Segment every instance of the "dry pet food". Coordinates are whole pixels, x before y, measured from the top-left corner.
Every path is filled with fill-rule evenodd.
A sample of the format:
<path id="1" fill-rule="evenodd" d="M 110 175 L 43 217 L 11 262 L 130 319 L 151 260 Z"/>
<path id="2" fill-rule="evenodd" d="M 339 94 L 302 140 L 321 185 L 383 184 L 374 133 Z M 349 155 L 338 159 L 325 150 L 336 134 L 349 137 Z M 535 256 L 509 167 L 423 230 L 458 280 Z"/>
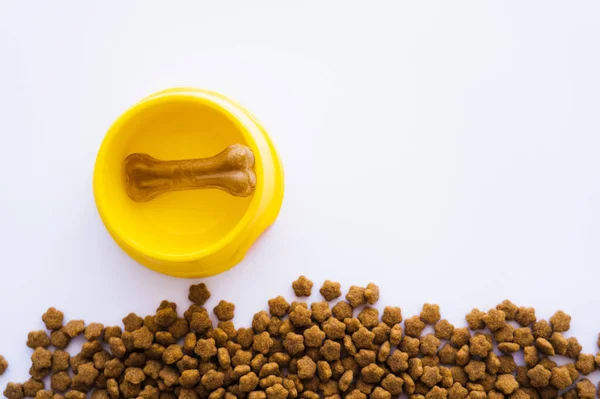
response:
<path id="1" fill-rule="evenodd" d="M 132 312 L 123 317 L 123 327 L 73 320 L 65 322 L 63 312 L 51 307 L 41 316 L 47 330 L 31 331 L 25 344 L 32 349 L 30 375 L 23 384 L 8 382 L 3 395 L 10 399 L 33 397 L 38 399 L 98 399 L 140 398 L 145 399 L 343 399 L 391 399 L 403 394 L 410 399 L 594 399 L 598 393 L 595 386 L 587 377 L 600 365 L 600 355 L 585 354 L 576 338 L 562 335 L 570 329 L 571 317 L 560 310 L 546 320 L 538 320 L 534 308 L 518 306 L 507 300 L 486 312 L 475 308 L 465 316 L 466 327 L 455 326 L 442 317 L 439 305 L 426 303 L 419 314 L 403 319 L 401 307 L 385 306 L 381 312 L 375 305 L 380 295 L 378 285 L 351 286 L 344 295 L 338 282 L 326 280 L 318 291 L 325 300 L 309 303 L 299 300 L 290 302 L 281 295 L 266 301 L 267 309 L 258 311 L 247 328 L 234 326 L 235 305 L 222 299 L 210 308 L 204 306 L 212 296 L 205 284 L 191 285 L 189 292 L 190 305 L 181 315 L 175 302 L 162 301 L 152 315 L 140 316 Z M 313 282 L 303 275 L 291 284 L 297 297 L 305 299 L 312 294 Z M 73 339 L 81 335 L 84 340 L 80 353 L 70 354 L 64 350 Z M 0 355 L 0 376 L 9 365 Z M 552 356 L 563 356 L 568 360 L 558 365 Z"/>

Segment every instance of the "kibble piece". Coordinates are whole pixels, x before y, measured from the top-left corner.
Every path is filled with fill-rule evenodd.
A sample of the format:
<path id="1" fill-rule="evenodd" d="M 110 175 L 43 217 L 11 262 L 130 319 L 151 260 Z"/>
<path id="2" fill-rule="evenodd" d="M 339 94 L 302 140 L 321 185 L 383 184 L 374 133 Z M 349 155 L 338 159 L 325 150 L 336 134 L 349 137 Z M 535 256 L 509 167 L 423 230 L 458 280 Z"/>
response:
<path id="1" fill-rule="evenodd" d="M 8 363 L 4 356 L 0 355 L 0 376 L 4 374 L 6 371 L 8 367 Z"/>
<path id="2" fill-rule="evenodd" d="M 383 388 L 378 386 L 374 388 L 374 389 L 369 396 L 369 399 L 391 399 L 391 393 Z"/>
<path id="3" fill-rule="evenodd" d="M 305 356 L 297 361 L 297 365 L 298 369 L 298 373 L 299 378 L 304 379 L 311 378 L 315 376 L 316 370 L 316 364 L 309 356 Z"/>
<path id="4" fill-rule="evenodd" d="M 420 338 L 420 347 L 421 353 L 425 356 L 434 356 L 437 352 L 440 344 L 440 340 L 432 334 L 428 334 Z"/>
<path id="5" fill-rule="evenodd" d="M 551 375 L 550 382 L 554 387 L 560 390 L 564 389 L 571 385 L 572 381 L 568 369 L 565 367 L 554 367 L 551 371 Z"/>
<path id="6" fill-rule="evenodd" d="M 437 384 L 442 380 L 442 376 L 438 367 L 425 366 L 423 369 L 423 373 L 420 378 L 421 381 L 430 388 Z"/>
<path id="7" fill-rule="evenodd" d="M 276 384 L 264 390 L 268 399 L 285 399 L 287 398 L 289 394 L 288 390 L 283 387 L 284 386 L 280 384 Z"/>
<path id="8" fill-rule="evenodd" d="M 352 335 L 352 340 L 358 349 L 371 349 L 373 344 L 374 334 L 370 331 L 364 327 L 360 327 L 358 331 L 354 332 Z"/>
<path id="9" fill-rule="evenodd" d="M 304 339 L 303 335 L 292 333 L 288 333 L 283 342 L 284 347 L 289 354 L 293 356 L 302 352 L 305 348 L 304 343 Z"/>
<path id="10" fill-rule="evenodd" d="M 535 342 L 536 347 L 537 347 L 542 354 L 549 356 L 554 356 L 555 352 L 553 347 L 549 341 L 543 338 L 537 338 Z"/>
<path id="11" fill-rule="evenodd" d="M 550 342 L 551 343 L 554 349 L 556 354 L 561 356 L 565 356 L 567 351 L 568 341 L 561 333 L 555 332 L 551 335 Z"/>
<path id="12" fill-rule="evenodd" d="M 334 282 L 329 280 L 325 280 L 325 281 L 320 289 L 320 294 L 324 297 L 326 301 L 331 301 L 341 296 L 341 286 L 339 282 Z"/>
<path id="13" fill-rule="evenodd" d="M 451 338 L 451 342 L 456 348 L 460 348 L 463 346 L 468 344 L 470 340 L 471 336 L 470 332 L 468 328 L 455 328 L 452 334 Z"/>
<path id="14" fill-rule="evenodd" d="M 42 390 L 38 391 L 35 396 L 35 399 L 53 399 L 54 396 L 58 396 L 60 394 L 55 394 L 51 391 L 47 390 Z M 95 399 L 104 399 L 102 398 L 92 398 Z"/>
<path id="15" fill-rule="evenodd" d="M 274 343 L 274 340 L 272 339 L 267 331 L 265 331 L 255 336 L 253 344 L 253 350 L 257 352 L 264 354 L 262 355 L 267 355 Z"/>
<path id="16" fill-rule="evenodd" d="M 173 364 L 180 360 L 183 356 L 183 352 L 181 346 L 176 344 L 172 344 L 174 345 L 169 345 L 165 350 L 162 357 L 163 361 L 167 364 Z M 215 352 L 216 354 L 216 350 L 215 348 Z"/>
<path id="17" fill-rule="evenodd" d="M 492 351 L 488 354 L 488 355 L 486 359 L 486 370 L 488 374 L 495 375 L 497 374 L 501 366 L 501 364 L 500 360 L 496 354 Z"/>
<path id="18" fill-rule="evenodd" d="M 324 322 L 322 326 L 327 338 L 335 340 L 344 338 L 346 328 L 346 324 L 333 317 L 331 317 L 326 321 Z"/>
<path id="19" fill-rule="evenodd" d="M 495 309 L 491 309 L 483 316 L 483 320 L 486 326 L 492 331 L 498 330 L 504 326 L 506 322 L 505 315 L 503 311 Z"/>
<path id="20" fill-rule="evenodd" d="M 220 321 L 228 321 L 234 319 L 235 306 L 234 304 L 223 300 L 221 300 L 213 310 L 214 313 Z"/>
<path id="21" fill-rule="evenodd" d="M 496 306 L 496 309 L 500 310 L 504 312 L 507 320 L 511 321 L 515 319 L 517 313 L 519 308 L 509 300 L 504 300 L 504 301 Z"/>
<path id="22" fill-rule="evenodd" d="M 104 331 L 103 338 L 104 342 L 109 343 L 111 337 L 116 337 L 120 338 L 122 334 L 122 329 L 118 326 L 109 326 L 104 329 Z"/>
<path id="23" fill-rule="evenodd" d="M 24 396 L 29 397 L 35 397 L 38 391 L 43 390 L 44 388 L 44 383 L 40 381 L 38 381 L 34 379 L 30 379 L 24 383 L 23 384 L 23 388 Z"/>
<path id="24" fill-rule="evenodd" d="M 28 333 L 28 338 L 26 344 L 29 348 L 34 349 L 38 347 L 47 348 L 51 344 L 50 339 L 45 331 L 41 330 L 36 331 L 32 331 Z"/>
<path id="25" fill-rule="evenodd" d="M 68 345 L 70 341 L 69 337 L 64 331 L 60 330 L 55 330 L 51 332 L 50 337 L 51 345 L 56 348 L 59 349 L 65 349 Z"/>
<path id="26" fill-rule="evenodd" d="M 253 372 L 251 372 L 246 374 L 239 379 L 239 387 L 241 392 L 250 392 L 254 390 L 258 385 L 259 383 L 259 379 L 257 375 Z"/>
<path id="27" fill-rule="evenodd" d="M 347 318 L 351 318 L 353 314 L 353 308 L 350 304 L 350 303 L 344 301 L 340 301 L 333 306 L 332 311 L 333 316 L 337 319 L 341 321 L 342 321 Z"/>
<path id="28" fill-rule="evenodd" d="M 313 302 L 311 305 L 312 316 L 315 321 L 321 323 L 328 319 L 332 316 L 332 313 L 328 303 L 329 302 L 323 301 L 319 302 Z"/>
<path id="29" fill-rule="evenodd" d="M 468 345 L 463 345 L 456 353 L 455 363 L 459 366 L 464 366 L 468 364 L 470 360 L 470 349 Z"/>
<path id="30" fill-rule="evenodd" d="M 334 361 L 339 359 L 341 354 L 341 347 L 340 343 L 327 339 L 324 343 L 320 350 L 320 354 L 328 361 Z"/>
<path id="31" fill-rule="evenodd" d="M 521 348 L 525 348 L 525 347 L 533 344 L 535 339 L 534 338 L 531 329 L 527 327 L 521 327 L 514 330 L 514 342 L 518 344 Z"/>
<path id="32" fill-rule="evenodd" d="M 533 329 L 532 327 L 534 338 L 541 338 L 548 339 L 550 338 L 553 331 L 551 325 L 545 320 L 537 320 L 533 325 Z"/>
<path id="33" fill-rule="evenodd" d="M 524 358 L 526 366 L 531 368 L 533 367 L 538 363 L 539 359 L 539 354 L 537 349 L 535 346 L 531 345 L 524 348 Z"/>
<path id="34" fill-rule="evenodd" d="M 292 283 L 292 287 L 296 296 L 299 297 L 307 297 L 311 295 L 311 291 L 313 286 L 313 282 L 305 277 L 302 274 L 299 278 Z"/>
<path id="35" fill-rule="evenodd" d="M 376 327 L 379 323 L 379 314 L 378 310 L 369 306 L 365 306 L 361 312 L 356 316 L 363 326 L 369 329 Z"/>
<path id="36" fill-rule="evenodd" d="M 470 354 L 474 356 L 487 357 L 488 353 L 492 350 L 492 344 L 488 340 L 485 335 L 479 334 L 471 337 L 470 342 Z"/>
<path id="37" fill-rule="evenodd" d="M 577 393 L 580 399 L 593 399 L 596 394 L 596 388 L 592 382 L 586 378 L 585 378 L 578 382 L 577 381 L 576 387 Z"/>
<path id="38" fill-rule="evenodd" d="M 511 325 L 507 323 L 504 326 L 497 330 L 493 331 L 493 336 L 497 343 L 503 343 L 507 342 L 512 343 L 514 339 L 514 334 L 515 328 Z"/>
<path id="39" fill-rule="evenodd" d="M 522 327 L 526 327 L 531 325 L 536 322 L 536 318 L 535 309 L 530 307 L 519 307 L 519 308 L 515 317 L 515 321 L 517 321 Z"/>
<path id="40" fill-rule="evenodd" d="M 270 314 L 277 317 L 282 317 L 286 315 L 290 308 L 290 304 L 281 296 L 277 297 L 269 300 L 268 302 Z"/>
<path id="41" fill-rule="evenodd" d="M 411 337 L 418 338 L 421 334 L 425 327 L 425 323 L 424 323 L 419 316 L 414 316 L 405 320 L 405 334 Z"/>
<path id="42" fill-rule="evenodd" d="M 581 346 L 578 341 L 575 337 L 571 337 L 567 339 L 567 350 L 566 355 L 571 358 L 575 359 L 580 354 L 582 350 L 582 346 Z"/>
<path id="43" fill-rule="evenodd" d="M 594 356 L 590 354 L 579 354 L 576 361 L 575 366 L 578 371 L 582 374 L 587 375 L 593 372 L 596 368 Z"/>
<path id="44" fill-rule="evenodd" d="M 191 285 L 189 289 L 189 294 L 188 296 L 189 300 L 200 306 L 203 306 L 209 298 L 210 298 L 211 294 L 204 283 L 200 283 L 195 285 Z"/>
<path id="45" fill-rule="evenodd" d="M 473 381 L 477 381 L 483 379 L 485 375 L 486 366 L 484 362 L 476 360 L 471 360 L 465 367 L 464 369 L 468 376 L 469 380 Z"/>
<path id="46" fill-rule="evenodd" d="M 264 311 L 261 311 L 254 314 L 252 322 L 252 327 L 255 333 L 260 333 L 267 330 L 268 327 L 270 323 L 270 318 L 268 313 Z M 292 316 L 293 315 L 290 315 L 290 320 Z M 310 321 L 310 316 L 308 316 L 308 317 Z"/>
<path id="47" fill-rule="evenodd" d="M 552 326 L 553 331 L 558 332 L 567 332 L 570 328 L 571 316 L 567 314 L 561 310 L 559 310 L 550 318 L 550 322 Z"/>
<path id="48" fill-rule="evenodd" d="M 528 377 L 529 377 L 531 385 L 536 388 L 542 388 L 548 386 L 550 382 L 550 378 L 552 374 L 551 372 L 541 365 L 538 365 L 526 372 Z"/>
<path id="49" fill-rule="evenodd" d="M 434 325 L 434 333 L 437 338 L 441 340 L 449 340 L 451 339 L 452 333 L 454 330 L 454 325 L 451 324 L 448 320 L 444 319 L 439 321 Z"/>
<path id="50" fill-rule="evenodd" d="M 94 354 L 99 352 L 103 350 L 102 344 L 99 340 L 95 340 L 93 341 L 89 341 L 85 342 L 82 346 L 81 352 L 82 356 L 83 356 L 89 359 L 93 357 Z"/>
<path id="51" fill-rule="evenodd" d="M 23 388 L 22 384 L 15 383 L 13 382 L 9 382 L 6 387 L 3 393 L 6 398 L 11 399 L 23 399 L 24 395 Z"/>
<path id="52" fill-rule="evenodd" d="M 41 347 L 37 347 L 31 357 L 32 363 L 32 367 L 37 370 L 45 369 L 51 367 L 52 363 L 52 352 L 48 350 Z"/>
<path id="53" fill-rule="evenodd" d="M 62 329 L 62 331 L 66 333 L 70 338 L 73 338 L 79 335 L 84 332 L 85 326 L 85 324 L 83 320 L 70 320 Z"/>
<path id="54" fill-rule="evenodd" d="M 515 353 L 515 352 L 519 351 L 520 347 L 518 344 L 510 342 L 504 342 L 499 344 L 498 343 L 497 347 L 499 351 L 505 354 Z"/>
<path id="55" fill-rule="evenodd" d="M 91 341 L 96 340 L 100 338 L 104 329 L 104 325 L 100 323 L 92 323 L 86 327 L 84 331 L 84 336 L 86 340 Z"/>
<path id="56" fill-rule="evenodd" d="M 48 330 L 57 330 L 61 328 L 63 323 L 64 315 L 61 311 L 51 306 L 42 316 L 42 320 Z"/>
<path id="57" fill-rule="evenodd" d="M 512 393 L 518 389 L 519 385 L 515 378 L 512 374 L 500 374 L 495 384 L 496 389 L 501 392 L 507 395 Z"/>
<path id="58" fill-rule="evenodd" d="M 326 337 L 326 334 L 319 327 L 315 325 L 310 328 L 306 329 L 303 334 L 304 336 L 304 342 L 307 347 L 321 347 Z"/>

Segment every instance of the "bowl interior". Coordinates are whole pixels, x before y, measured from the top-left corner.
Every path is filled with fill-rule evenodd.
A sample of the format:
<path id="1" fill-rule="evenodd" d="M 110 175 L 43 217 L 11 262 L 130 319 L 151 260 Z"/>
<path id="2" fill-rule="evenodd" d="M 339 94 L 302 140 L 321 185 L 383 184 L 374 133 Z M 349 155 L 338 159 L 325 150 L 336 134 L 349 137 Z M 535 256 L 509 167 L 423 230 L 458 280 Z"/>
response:
<path id="1" fill-rule="evenodd" d="M 101 173 L 96 176 L 106 188 L 103 192 L 108 197 L 102 200 L 105 221 L 112 223 L 115 233 L 122 237 L 127 237 L 146 252 L 171 256 L 187 256 L 195 254 L 215 244 L 228 235 L 240 221 L 249 207 L 252 197 L 242 198 L 232 196 L 218 189 L 195 190 L 165 193 L 145 203 L 136 203 L 127 196 L 125 189 L 124 158 L 133 153 L 144 153 L 161 160 L 178 160 L 214 156 L 230 144 L 239 143 L 248 145 L 238 125 L 220 108 L 192 96 L 167 96 L 148 100 L 139 104 L 123 116 L 111 129 L 118 129 L 106 141 L 107 150 Z"/>

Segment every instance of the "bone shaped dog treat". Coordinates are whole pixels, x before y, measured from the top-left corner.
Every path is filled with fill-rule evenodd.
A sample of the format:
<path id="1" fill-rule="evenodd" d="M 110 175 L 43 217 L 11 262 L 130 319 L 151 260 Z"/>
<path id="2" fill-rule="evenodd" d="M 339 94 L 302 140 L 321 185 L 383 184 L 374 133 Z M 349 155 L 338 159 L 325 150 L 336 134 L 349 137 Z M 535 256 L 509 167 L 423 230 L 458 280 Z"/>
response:
<path id="1" fill-rule="evenodd" d="M 173 161 L 164 161 L 158 160 L 146 154 L 134 153 L 125 158 L 126 188 L 129 197 L 136 202 L 146 202 L 163 193 L 170 191 L 210 188 L 218 188 L 234 196 L 245 197 L 251 195 L 256 187 L 256 176 L 254 170 L 255 161 L 253 152 L 246 146 L 239 144 L 233 144 L 215 156 L 207 158 Z"/>

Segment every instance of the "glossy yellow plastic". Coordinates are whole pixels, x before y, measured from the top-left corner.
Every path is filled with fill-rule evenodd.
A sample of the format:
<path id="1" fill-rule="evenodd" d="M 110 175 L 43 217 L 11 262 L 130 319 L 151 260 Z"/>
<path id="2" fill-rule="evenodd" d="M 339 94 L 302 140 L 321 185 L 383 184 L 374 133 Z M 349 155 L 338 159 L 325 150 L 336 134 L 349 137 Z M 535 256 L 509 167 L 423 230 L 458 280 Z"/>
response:
<path id="1" fill-rule="evenodd" d="M 264 129 L 248 111 L 224 96 L 210 91 L 188 88 L 175 88 L 156 93 L 139 102 L 120 116 L 107 133 L 97 157 L 94 174 L 94 194 L 99 213 L 108 231 L 122 249 L 140 263 L 161 273 L 181 277 L 200 277 L 214 275 L 229 269 L 241 261 L 250 247 L 266 228 L 274 222 L 279 212 L 283 198 L 283 170 L 277 153 Z M 128 197 L 125 184 L 124 159 L 132 153 L 145 153 L 162 160 L 175 160 L 210 157 L 235 142 L 249 146 L 255 155 L 256 190 L 250 197 L 236 197 L 217 189 L 179 191 L 165 193 L 147 202 L 137 203 Z"/>

